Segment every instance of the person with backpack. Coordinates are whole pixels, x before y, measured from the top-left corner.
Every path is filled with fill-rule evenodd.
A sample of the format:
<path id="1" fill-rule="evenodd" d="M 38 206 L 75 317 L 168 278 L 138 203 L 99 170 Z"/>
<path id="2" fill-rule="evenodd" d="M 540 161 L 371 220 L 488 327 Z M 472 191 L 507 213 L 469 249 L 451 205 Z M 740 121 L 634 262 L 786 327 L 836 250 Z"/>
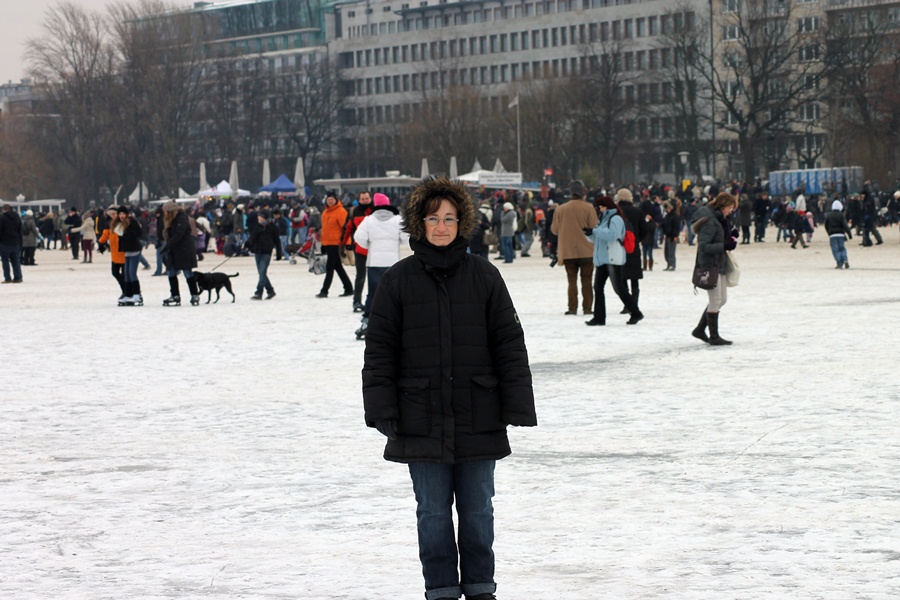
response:
<path id="1" fill-rule="evenodd" d="M 592 259 L 595 267 L 595 274 L 593 290 L 594 304 L 592 318 L 584 323 L 589 326 L 601 326 L 606 324 L 605 287 L 606 281 L 610 280 L 614 291 L 632 315 L 627 324 L 635 324 L 644 318 L 634 300 L 626 289 L 622 271 L 626 261 L 627 254 L 625 244 L 626 232 L 626 222 L 619 213 L 619 208 L 610 196 L 602 196 L 597 201 L 597 206 L 600 213 L 599 223 L 592 229 L 585 228 L 584 232 L 593 244 L 594 250 Z M 636 244 L 632 233 L 631 241 L 632 249 Z"/>
<path id="2" fill-rule="evenodd" d="M 636 242 L 643 238 L 645 225 L 640 208 L 634 206 L 632 192 L 626 188 L 620 188 L 616 194 L 616 202 L 620 215 L 623 219 L 626 229 L 626 236 L 634 239 L 634 243 L 628 241 L 626 251 L 626 261 L 622 268 L 622 276 L 628 293 L 633 300 L 636 308 L 639 304 L 640 288 L 640 281 L 643 277 L 640 253 Z M 619 314 L 631 314 L 635 312 L 626 304 Z"/>

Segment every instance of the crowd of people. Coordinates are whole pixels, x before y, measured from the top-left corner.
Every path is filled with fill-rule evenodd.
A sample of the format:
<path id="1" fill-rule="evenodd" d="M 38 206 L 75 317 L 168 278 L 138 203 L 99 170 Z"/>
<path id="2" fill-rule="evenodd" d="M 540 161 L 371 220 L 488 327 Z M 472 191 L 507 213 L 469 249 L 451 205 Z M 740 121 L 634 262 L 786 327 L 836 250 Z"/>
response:
<path id="1" fill-rule="evenodd" d="M 765 243 L 771 225 L 777 243 L 784 242 L 794 249 L 807 247 L 817 229 L 825 227 L 837 268 L 850 268 L 846 242 L 856 233 L 862 247 L 884 243 L 879 229 L 900 222 L 900 191 L 885 194 L 869 181 L 858 194 L 807 195 L 802 188 L 789 195 L 773 196 L 760 184 L 696 185 L 679 189 L 657 184 L 590 189 L 578 180 L 543 195 L 513 190 L 481 190 L 472 194 L 479 222 L 469 240 L 469 252 L 506 263 L 530 257 L 535 241 L 553 266 L 561 261 L 568 281 L 566 314 L 577 315 L 580 283 L 582 314 L 589 315 L 588 326 L 606 324 L 604 287 L 608 279 L 632 325 L 644 318 L 639 308 L 640 284 L 644 272 L 653 271 L 660 250 L 667 271 L 677 270 L 677 244 L 694 245 L 696 235 L 691 226 L 698 210 L 724 190 L 738 202 L 728 222 L 739 229 L 740 244 Z M 378 207 L 405 205 L 407 197 L 373 203 L 373 193 L 365 190 L 355 195 L 329 192 L 306 199 L 278 196 L 250 199 L 210 199 L 202 206 L 182 206 L 173 201 L 156 208 L 121 206 L 79 212 L 76 208 L 40 213 L 3 210 L 1 247 L 5 283 L 21 283 L 23 266 L 36 266 L 36 249 L 70 250 L 72 259 L 91 264 L 95 251 L 110 251 L 113 274 L 121 289 L 120 304 L 142 305 L 137 269 L 153 267 L 144 255 L 151 246 L 155 249 L 155 276 L 168 276 L 171 293 L 163 305 L 178 306 L 182 300 L 175 275 L 183 273 L 193 305 L 200 297 L 193 272 L 206 253 L 254 256 L 259 277 L 254 300 L 275 298 L 275 291 L 267 271 L 273 252 L 278 261 L 299 251 L 311 236 L 319 244 L 326 259 L 323 285 L 316 297 L 327 298 L 335 276 L 340 280 L 343 297 L 352 297 L 353 312 L 364 312 L 368 249 L 353 239 L 362 222 Z M 627 236 L 637 249 L 622 254 L 612 241 Z"/>

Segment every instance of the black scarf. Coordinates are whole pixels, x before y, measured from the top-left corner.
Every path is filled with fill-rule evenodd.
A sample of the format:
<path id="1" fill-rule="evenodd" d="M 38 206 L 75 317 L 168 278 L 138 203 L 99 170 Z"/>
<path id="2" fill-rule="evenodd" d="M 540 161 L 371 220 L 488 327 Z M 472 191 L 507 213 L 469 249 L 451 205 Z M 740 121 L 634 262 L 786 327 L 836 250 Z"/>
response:
<path id="1" fill-rule="evenodd" d="M 467 257 L 468 241 L 461 237 L 457 237 L 454 241 L 446 246 L 438 247 L 424 239 L 410 238 L 410 246 L 414 252 L 414 256 L 422 263 L 429 272 L 436 272 L 444 276 L 458 266 Z"/>

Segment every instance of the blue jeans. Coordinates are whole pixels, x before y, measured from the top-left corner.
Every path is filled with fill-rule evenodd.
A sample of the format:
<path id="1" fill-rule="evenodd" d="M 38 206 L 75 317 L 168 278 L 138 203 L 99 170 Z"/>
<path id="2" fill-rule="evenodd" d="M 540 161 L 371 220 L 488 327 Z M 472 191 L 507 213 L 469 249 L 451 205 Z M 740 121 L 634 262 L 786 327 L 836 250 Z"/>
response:
<path id="1" fill-rule="evenodd" d="M 493 542 L 494 538 L 492 498 L 494 494 L 494 472 L 496 460 L 448 464 L 415 462 L 408 464 L 417 503 L 417 524 L 419 553 L 423 571 L 427 600 L 450 597 L 459 598 L 463 593 L 469 596 L 495 592 Z M 459 523 L 458 550 L 454 528 L 452 509 L 455 496 Z"/>
<path id="2" fill-rule="evenodd" d="M 389 267 L 367 267 L 368 290 L 363 315 L 364 318 L 368 319 L 376 291 L 380 280 Z"/>
<path id="3" fill-rule="evenodd" d="M 515 256 L 513 248 L 513 237 L 509 236 L 501 236 L 499 240 L 500 244 L 500 252 L 504 258 L 504 262 L 508 263 L 513 262 Z"/>
<path id="4" fill-rule="evenodd" d="M 848 256 L 845 244 L 845 236 L 841 235 L 829 237 L 832 253 L 839 267 L 848 262 Z"/>
<path id="5" fill-rule="evenodd" d="M 257 269 L 259 275 L 259 279 L 257 284 L 256 293 L 261 295 L 264 288 L 270 293 L 275 292 L 267 275 L 267 270 L 271 261 L 271 253 L 256 253 L 254 255 Z"/>
<path id="6" fill-rule="evenodd" d="M 2 261 L 3 276 L 5 281 L 22 281 L 21 260 L 21 246 L 4 244 L 0 246 L 0 258 Z M 10 271 L 10 263 L 12 267 L 12 278 Z"/>
<path id="7" fill-rule="evenodd" d="M 137 254 L 137 255 L 125 257 L 124 278 L 125 282 L 138 282 L 137 272 L 139 263 L 140 265 L 141 254 Z"/>
<path id="8" fill-rule="evenodd" d="M 642 259 L 644 260 L 653 261 L 653 252 L 654 246 L 651 244 L 641 244 L 642 252 Z"/>

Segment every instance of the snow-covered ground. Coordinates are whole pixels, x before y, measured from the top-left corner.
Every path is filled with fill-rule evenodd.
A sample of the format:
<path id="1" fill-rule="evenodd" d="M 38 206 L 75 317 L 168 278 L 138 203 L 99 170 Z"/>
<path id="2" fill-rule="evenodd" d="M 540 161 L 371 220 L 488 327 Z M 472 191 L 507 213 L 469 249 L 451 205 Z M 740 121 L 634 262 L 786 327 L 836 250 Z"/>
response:
<path id="1" fill-rule="evenodd" d="M 706 302 L 689 284 L 694 248 L 679 247 L 679 270 L 666 273 L 661 249 L 641 288 L 645 320 L 633 328 L 610 300 L 609 326 L 590 328 L 565 312 L 565 271 L 536 256 L 501 266 L 524 325 L 536 384 L 538 428 L 510 430 L 514 455 L 498 464 L 495 506 L 498 597 L 503 600 L 610 599 L 893 599 L 900 596 L 900 238 L 897 228 L 884 230 L 885 245 L 865 249 L 850 241 L 850 271 L 836 271 L 821 228 L 807 251 L 775 243 L 772 228 L 767 243 L 737 247 L 743 276 L 721 315 L 721 331 L 735 346 L 710 348 L 689 336 Z M 363 424 L 360 378 L 363 345 L 352 336 L 359 321 L 336 281 L 329 299 L 315 299 L 323 278 L 308 273 L 305 264 L 273 263 L 270 274 L 279 296 L 272 301 L 250 302 L 256 276 L 251 258 L 234 258 L 220 269 L 233 274 L 238 302 L 163 309 L 168 282 L 141 270 L 146 306 L 119 309 L 106 255 L 85 266 L 61 251 L 37 251 L 38 267 L 25 267 L 25 284 L 0 286 L 2 324 L 0 412 L 0 599 L 266 598 L 317 599 L 422 598 L 423 589 L 415 538 L 415 506 L 407 470 L 382 459 L 383 437 Z M 204 271 L 223 258 L 207 254 Z"/>

